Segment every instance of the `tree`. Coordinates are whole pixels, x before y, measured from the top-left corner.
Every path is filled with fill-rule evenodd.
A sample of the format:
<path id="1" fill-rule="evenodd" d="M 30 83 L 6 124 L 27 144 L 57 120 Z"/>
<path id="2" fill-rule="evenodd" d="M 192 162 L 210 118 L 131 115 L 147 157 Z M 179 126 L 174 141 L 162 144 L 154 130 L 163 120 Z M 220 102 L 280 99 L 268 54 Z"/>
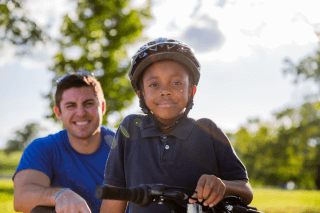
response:
<path id="1" fill-rule="evenodd" d="M 65 16 L 63 25 L 61 29 L 62 37 L 59 41 L 60 47 L 59 53 L 54 57 L 55 61 L 50 70 L 56 75 L 55 79 L 63 74 L 81 70 L 95 71 L 99 74 L 97 77 L 102 86 L 105 96 L 107 108 L 106 115 L 109 115 L 116 111 L 120 111 L 131 104 L 135 94 L 131 87 L 127 74 L 129 66 L 129 63 L 126 52 L 127 47 L 137 41 L 145 26 L 145 22 L 150 16 L 149 10 L 150 5 L 138 10 L 129 9 L 129 0 L 97 1 L 83 0 L 79 0 L 76 12 L 77 17 L 72 18 L 67 15 Z M 77 58 L 70 58 L 67 52 L 71 50 L 75 50 L 80 53 Z M 51 110 L 54 105 L 53 99 L 54 89 L 45 97 L 51 101 Z M 107 124 L 107 116 L 105 116 L 102 123 Z M 53 109 L 48 117 L 54 118 Z M 56 83 L 53 79 L 53 88 Z"/>
<path id="2" fill-rule="evenodd" d="M 276 114 L 278 120 L 285 120 L 292 124 L 287 127 L 282 126 L 278 134 L 278 141 L 287 146 L 286 153 L 291 154 L 290 158 L 286 161 L 290 163 L 290 169 L 298 173 L 294 179 L 301 184 L 299 185 L 304 188 L 314 188 L 316 185 L 318 189 L 320 189 L 315 180 L 318 180 L 319 176 L 320 160 L 320 133 L 319 129 L 320 125 L 320 102 L 308 103 L 308 102 L 297 108 L 290 108 Z"/>
<path id="3" fill-rule="evenodd" d="M 0 6 L 0 49 L 7 45 L 19 46 L 21 48 L 15 53 L 18 55 L 23 55 L 30 52 L 30 51 L 37 43 L 44 42 L 48 42 L 50 39 L 45 30 L 40 28 L 34 21 L 30 20 L 27 16 L 27 12 L 24 8 L 25 2 L 24 0 L 2 0 Z"/>
<path id="4" fill-rule="evenodd" d="M 320 87 L 320 45 L 319 48 L 314 54 L 309 56 L 304 59 L 297 65 L 295 65 L 291 59 L 287 58 L 284 59 L 285 68 L 284 68 L 283 72 L 284 74 L 288 74 L 294 76 L 295 80 L 295 84 L 296 83 L 307 80 L 311 80 Z"/>
<path id="5" fill-rule="evenodd" d="M 311 189 L 317 187 L 317 174 L 320 163 L 320 132 L 318 131 L 320 123 L 320 102 L 314 103 L 306 103 L 297 108 L 289 108 L 274 114 L 276 120 L 271 123 L 261 123 L 258 119 L 254 120 L 249 120 L 247 124 L 242 126 L 235 134 L 228 134 L 239 157 L 246 166 L 250 179 L 256 182 L 269 185 L 279 185 L 283 187 L 286 182 L 293 181 L 301 188 Z"/>
<path id="6" fill-rule="evenodd" d="M 275 148 L 277 145 L 277 137 L 276 130 L 270 126 L 272 125 L 265 123 L 261 123 L 259 119 L 249 120 L 247 124 L 243 126 L 234 134 L 230 137 L 233 142 L 234 147 L 236 152 L 246 167 L 250 178 L 255 181 L 263 184 L 274 185 L 281 181 L 281 177 L 276 177 L 276 171 L 281 160 L 279 158 L 275 158 L 276 152 Z"/>
<path id="7" fill-rule="evenodd" d="M 6 147 L 4 150 L 4 151 L 7 155 L 13 152 L 18 151 L 23 151 L 30 142 L 37 137 L 38 134 L 41 129 L 38 123 L 29 123 L 23 129 L 15 131 L 15 138 L 10 140 L 6 143 Z"/>
<path id="8" fill-rule="evenodd" d="M 107 116 L 117 111 L 120 111 L 132 104 L 135 93 L 131 88 L 127 74 L 129 66 L 129 60 L 127 56 L 127 48 L 134 43 L 143 39 L 141 36 L 142 30 L 146 27 L 147 21 L 151 17 L 150 12 L 150 0 L 143 8 L 135 9 L 130 8 L 130 0 L 112 0 L 108 1 L 102 0 L 68 0 L 76 3 L 75 15 L 65 15 L 63 23 L 60 31 L 61 35 L 57 38 L 52 38 L 48 35 L 46 27 L 41 27 L 34 21 L 29 18 L 25 8 L 25 0 L 1 0 L 5 3 L 0 6 L 0 48 L 7 44 L 24 47 L 22 53 L 30 53 L 30 50 L 40 42 L 45 44 L 52 41 L 59 49 L 49 69 L 54 75 L 52 82 L 52 90 L 44 97 L 50 101 L 50 111 L 47 117 L 59 121 L 54 115 L 54 97 L 56 81 L 63 74 L 75 72 L 81 70 L 87 70 L 95 73 L 97 78 L 100 82 L 104 92 L 107 106 L 103 124 L 107 124 Z"/>
<path id="9" fill-rule="evenodd" d="M 290 133 L 291 138 L 292 137 L 296 136 L 306 149 L 309 156 L 306 161 L 304 168 L 308 168 L 310 170 L 304 170 L 311 177 L 315 179 L 314 183 L 316 184 L 318 189 L 320 189 L 320 113 L 319 100 L 320 90 L 314 96 L 314 100 L 306 103 L 300 108 L 297 110 L 292 109 L 288 109 L 285 114 L 295 121 L 295 125 Z M 299 82 L 307 80 L 311 80 L 320 88 L 320 48 L 312 55 L 307 57 L 301 61 L 296 65 L 288 58 L 284 60 L 286 67 L 283 71 L 284 73 L 288 73 L 295 77 L 295 82 Z M 308 143 L 310 146 L 310 142 L 313 147 L 312 151 L 309 150 Z M 292 116 L 295 115 L 295 118 Z"/>

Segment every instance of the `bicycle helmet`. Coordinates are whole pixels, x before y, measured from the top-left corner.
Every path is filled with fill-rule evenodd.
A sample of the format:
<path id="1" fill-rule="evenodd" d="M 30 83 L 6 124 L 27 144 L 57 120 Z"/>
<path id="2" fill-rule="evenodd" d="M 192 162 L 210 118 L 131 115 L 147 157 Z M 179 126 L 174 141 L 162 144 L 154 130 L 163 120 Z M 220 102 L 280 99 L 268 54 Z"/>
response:
<path id="1" fill-rule="evenodd" d="M 149 66 L 158 61 L 162 61 L 167 60 L 175 61 L 181 64 L 185 67 L 189 74 L 191 79 L 192 85 L 198 85 L 199 80 L 200 76 L 200 65 L 198 61 L 195 57 L 192 49 L 182 42 L 176 40 L 164 38 L 159 38 L 155 40 L 148 43 L 140 48 L 136 54 L 132 57 L 130 70 L 129 71 L 129 76 L 132 86 L 136 93 L 140 88 L 141 78 L 144 72 Z M 193 105 L 193 94 L 192 94 L 187 104 L 186 109 L 183 115 L 176 121 L 170 125 L 162 124 L 148 108 L 145 102 L 143 95 L 140 98 L 140 106 L 143 112 L 151 117 L 159 126 L 163 126 L 165 130 L 166 130 L 180 123 L 183 118 L 186 117 Z"/>
<path id="2" fill-rule="evenodd" d="M 198 61 L 195 57 L 192 49 L 182 42 L 176 40 L 164 38 L 159 38 L 155 40 L 148 43 L 141 47 L 138 51 L 132 58 L 131 63 L 131 67 L 129 72 L 129 76 L 133 89 L 137 92 L 140 88 L 140 78 L 144 71 L 152 64 L 158 61 L 165 60 L 172 60 L 177 62 L 185 66 L 187 70 L 192 76 L 194 85 L 198 84 L 200 76 L 200 65 Z"/>

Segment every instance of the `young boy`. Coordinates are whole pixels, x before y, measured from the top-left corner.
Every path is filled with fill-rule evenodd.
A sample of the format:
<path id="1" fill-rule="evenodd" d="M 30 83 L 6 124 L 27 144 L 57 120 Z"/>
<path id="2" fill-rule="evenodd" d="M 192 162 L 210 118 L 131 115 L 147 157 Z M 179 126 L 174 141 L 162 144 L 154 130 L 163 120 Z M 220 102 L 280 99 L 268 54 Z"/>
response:
<path id="1" fill-rule="evenodd" d="M 225 195 L 240 195 L 245 203 L 249 204 L 253 198 L 253 193 L 248 180 L 246 169 L 236 155 L 229 141 L 222 131 L 210 119 L 201 119 L 196 121 L 186 116 L 193 104 L 193 99 L 200 76 L 200 66 L 191 49 L 186 45 L 178 41 L 160 38 L 141 47 L 133 58 L 129 75 L 133 89 L 135 90 L 140 100 L 140 105 L 145 115 L 129 115 L 122 122 L 116 134 L 115 140 L 106 165 L 104 184 L 120 187 L 135 187 L 141 184 L 155 184 L 160 183 L 172 186 L 177 186 L 195 189 L 198 193 L 194 196 L 201 202 L 210 207 L 216 205 Z M 134 213 L 154 212 L 158 213 L 171 212 L 167 206 L 163 205 L 152 204 L 147 207 L 140 207 L 130 202 L 130 211 Z M 124 212 L 128 203 L 124 201 L 104 200 L 101 207 L 101 212 Z M 194 199 L 188 202 L 195 203 Z"/>

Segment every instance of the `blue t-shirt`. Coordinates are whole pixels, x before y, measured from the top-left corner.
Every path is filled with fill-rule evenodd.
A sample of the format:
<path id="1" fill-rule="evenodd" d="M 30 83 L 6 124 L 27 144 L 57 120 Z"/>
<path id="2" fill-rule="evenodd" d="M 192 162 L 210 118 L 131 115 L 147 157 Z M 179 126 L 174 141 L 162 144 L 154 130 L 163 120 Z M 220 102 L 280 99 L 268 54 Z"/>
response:
<path id="1" fill-rule="evenodd" d="M 102 137 L 100 146 L 98 150 L 91 154 L 81 154 L 74 150 L 70 144 L 66 130 L 61 131 L 58 133 L 34 140 L 25 150 L 15 173 L 25 169 L 32 169 L 40 171 L 46 174 L 50 178 L 52 187 L 62 187 L 69 188 L 85 199 L 92 213 L 99 213 L 102 201 L 95 198 L 95 190 L 97 186 L 102 184 L 104 176 L 104 171 L 106 162 L 114 136 L 114 132 L 103 126 L 101 127 Z"/>

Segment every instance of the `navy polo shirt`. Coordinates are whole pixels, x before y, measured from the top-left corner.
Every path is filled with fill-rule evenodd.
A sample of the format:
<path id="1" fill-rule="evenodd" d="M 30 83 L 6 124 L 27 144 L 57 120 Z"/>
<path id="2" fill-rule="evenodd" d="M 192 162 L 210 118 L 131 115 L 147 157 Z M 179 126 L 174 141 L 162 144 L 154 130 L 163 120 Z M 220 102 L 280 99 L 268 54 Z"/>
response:
<path id="1" fill-rule="evenodd" d="M 248 179 L 246 170 L 234 151 L 229 141 L 217 126 L 210 119 L 203 119 L 198 122 L 190 118 L 185 118 L 172 132 L 165 134 L 151 118 L 145 115 L 140 115 L 134 114 L 126 117 L 120 125 L 117 131 L 112 149 L 109 155 L 105 171 L 104 184 L 128 188 L 135 187 L 141 184 L 155 184 L 160 183 L 172 186 L 187 187 L 185 188 L 195 189 L 198 181 L 202 174 L 207 174 L 214 175 L 224 180 L 229 180 Z M 147 207 L 140 207 L 130 202 L 130 210 L 132 213 L 139 212 L 170 212 L 170 209 L 164 205 L 151 204 Z"/>

